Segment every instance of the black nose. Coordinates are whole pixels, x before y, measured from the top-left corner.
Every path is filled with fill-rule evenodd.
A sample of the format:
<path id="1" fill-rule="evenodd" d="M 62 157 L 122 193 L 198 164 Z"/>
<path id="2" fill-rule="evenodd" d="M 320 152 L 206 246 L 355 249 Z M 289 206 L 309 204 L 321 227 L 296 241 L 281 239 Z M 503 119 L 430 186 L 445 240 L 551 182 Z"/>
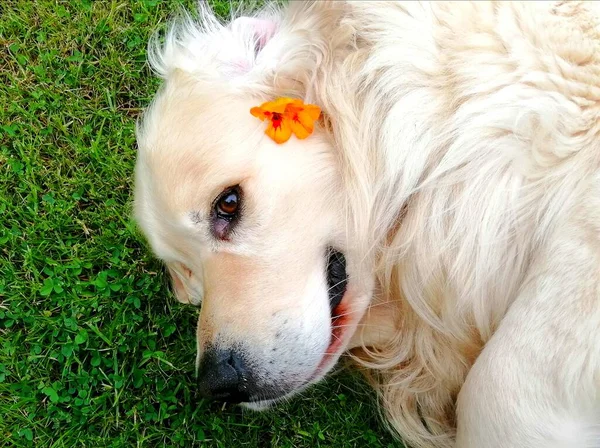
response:
<path id="1" fill-rule="evenodd" d="M 198 377 L 198 384 L 199 392 L 207 398 L 234 403 L 246 402 L 250 400 L 248 385 L 248 374 L 241 355 L 233 350 L 209 348 L 203 354 L 199 368 Z"/>

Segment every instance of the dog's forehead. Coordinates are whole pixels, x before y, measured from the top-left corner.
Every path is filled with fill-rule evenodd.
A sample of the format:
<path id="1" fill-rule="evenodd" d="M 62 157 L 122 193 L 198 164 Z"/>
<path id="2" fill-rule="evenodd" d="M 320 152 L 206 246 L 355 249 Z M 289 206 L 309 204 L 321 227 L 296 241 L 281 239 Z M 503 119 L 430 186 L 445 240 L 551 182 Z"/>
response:
<path id="1" fill-rule="evenodd" d="M 138 129 L 139 164 L 146 169 L 151 180 L 160 184 L 160 189 L 169 188 L 169 184 L 179 192 L 187 183 L 194 183 L 201 180 L 204 189 L 217 182 L 227 182 L 230 176 L 243 170 L 248 173 L 261 139 L 260 123 L 249 112 L 252 102 L 248 100 L 221 97 L 214 95 L 198 95 L 193 90 L 185 89 L 181 92 L 172 86 L 167 86 L 158 95 L 146 113 Z"/>
<path id="2" fill-rule="evenodd" d="M 330 152 L 322 138 L 317 135 L 301 141 L 294 138 L 279 146 L 265 135 L 266 124 L 250 114 L 250 109 L 262 100 L 201 92 L 187 84 L 176 84 L 170 83 L 163 88 L 146 114 L 139 130 L 140 159 L 147 167 L 154 182 L 160 182 L 160 189 L 170 188 L 166 184 L 172 184 L 171 197 L 184 198 L 186 185 L 194 188 L 200 182 L 204 193 L 216 194 L 221 189 L 257 176 L 266 183 L 276 183 L 280 186 L 288 184 L 299 187 L 306 182 L 315 182 L 314 176 L 322 176 L 331 165 Z"/>
<path id="3" fill-rule="evenodd" d="M 250 109 L 256 101 L 248 98 L 242 98 L 195 89 L 185 84 L 169 83 L 162 88 L 145 114 L 139 128 L 138 139 L 142 153 L 160 153 L 169 155 L 184 154 L 188 155 L 199 154 L 205 157 L 227 156 L 226 149 L 230 152 L 244 142 L 248 147 L 257 142 L 260 136 L 259 122 L 250 115 Z M 249 155 L 247 147 L 244 153 Z"/>

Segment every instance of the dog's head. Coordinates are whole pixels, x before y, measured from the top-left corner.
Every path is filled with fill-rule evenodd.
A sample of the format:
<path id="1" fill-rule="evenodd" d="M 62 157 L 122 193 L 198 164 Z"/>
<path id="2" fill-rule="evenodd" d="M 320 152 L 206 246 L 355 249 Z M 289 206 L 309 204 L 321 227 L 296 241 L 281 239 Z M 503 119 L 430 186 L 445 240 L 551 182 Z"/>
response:
<path id="1" fill-rule="evenodd" d="M 306 140 L 291 139 L 280 146 L 264 135 L 265 125 L 250 114 L 250 109 L 267 99 L 255 81 L 277 64 L 267 52 L 270 38 L 278 32 L 276 21 L 245 19 L 223 28 L 205 13 L 203 29 L 188 24 L 183 33 L 173 33 L 151 62 L 166 80 L 139 127 L 139 154 L 136 168 L 135 215 L 154 252 L 166 263 L 179 301 L 202 305 L 197 330 L 199 387 L 205 395 L 233 402 L 244 402 L 258 408 L 301 389 L 323 377 L 332 368 L 349 341 L 367 307 L 371 292 L 367 282 L 354 282 L 360 259 L 353 254 L 347 231 L 346 200 L 337 156 L 322 127 Z"/>

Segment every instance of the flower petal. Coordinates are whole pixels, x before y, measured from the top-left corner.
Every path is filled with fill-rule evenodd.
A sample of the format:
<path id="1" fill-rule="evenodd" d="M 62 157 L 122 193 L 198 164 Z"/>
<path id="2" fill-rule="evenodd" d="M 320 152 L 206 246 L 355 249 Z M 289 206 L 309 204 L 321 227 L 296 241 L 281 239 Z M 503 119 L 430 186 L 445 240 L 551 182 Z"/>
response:
<path id="1" fill-rule="evenodd" d="M 308 104 L 307 105 L 303 104 L 301 100 L 296 100 L 287 106 L 286 111 L 286 115 L 292 119 L 294 123 L 298 123 L 305 129 L 300 129 L 300 127 L 294 125 L 293 129 L 299 138 L 305 138 L 313 132 L 314 128 L 314 121 L 318 119 L 321 113 L 320 108 L 314 105 Z"/>
<path id="2" fill-rule="evenodd" d="M 304 106 L 304 102 L 300 99 L 294 99 L 289 103 L 290 105 L 290 107 L 303 108 Z"/>
<path id="3" fill-rule="evenodd" d="M 284 119 L 276 123 L 277 127 L 271 120 L 265 132 L 266 136 L 267 135 L 277 143 L 280 144 L 284 143 L 288 141 L 292 134 L 292 130 L 290 124 L 290 120 Z"/>
<path id="4" fill-rule="evenodd" d="M 304 139 L 311 135 L 312 131 L 312 127 L 309 129 L 304 126 L 300 121 L 296 120 L 290 120 L 290 126 L 292 131 L 296 136 L 299 139 Z"/>
<path id="5" fill-rule="evenodd" d="M 283 97 L 270 102 L 263 103 L 260 107 L 262 110 L 276 113 L 284 113 L 287 106 L 295 100 L 291 98 Z"/>
<path id="6" fill-rule="evenodd" d="M 296 121 L 300 123 L 309 133 L 313 133 L 312 132 L 314 128 L 314 120 L 310 114 L 308 112 L 304 111 L 299 111 L 294 118 L 294 121 Z"/>
<path id="7" fill-rule="evenodd" d="M 268 117 L 271 115 L 271 114 L 260 107 L 252 107 L 250 111 L 251 114 L 256 117 L 263 121 Z"/>
<path id="8" fill-rule="evenodd" d="M 313 121 L 318 119 L 321 113 L 321 109 L 318 106 L 310 104 L 305 104 L 300 100 L 295 100 L 289 104 L 286 108 L 286 112 L 293 113 L 297 113 L 304 110 L 307 114 L 311 117 Z"/>
<path id="9" fill-rule="evenodd" d="M 250 111 L 252 115 L 264 121 L 268 120 L 269 123 L 265 133 L 277 143 L 280 144 L 288 141 L 293 132 L 300 139 L 305 139 L 314 131 L 314 121 L 320 118 L 321 112 L 320 107 L 313 105 L 304 103 L 301 99 L 297 99 L 286 97 L 282 97 L 269 102 L 264 103 L 258 107 L 253 107 Z"/>
<path id="10" fill-rule="evenodd" d="M 305 106 L 304 104 L 303 112 L 304 112 L 314 121 L 318 120 L 321 114 L 321 109 L 317 106 L 310 104 L 306 104 Z"/>

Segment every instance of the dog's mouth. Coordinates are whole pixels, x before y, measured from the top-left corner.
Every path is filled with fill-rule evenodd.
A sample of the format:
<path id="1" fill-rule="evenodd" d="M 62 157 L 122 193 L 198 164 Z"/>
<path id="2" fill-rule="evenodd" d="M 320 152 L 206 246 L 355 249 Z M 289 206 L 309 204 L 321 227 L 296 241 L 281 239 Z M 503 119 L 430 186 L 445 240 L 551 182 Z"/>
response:
<path id="1" fill-rule="evenodd" d="M 313 373 L 307 381 L 307 384 L 310 384 L 323 375 L 323 374 L 335 361 L 345 341 L 347 331 L 352 314 L 345 299 L 347 290 L 348 280 L 345 255 L 337 250 L 329 247 L 327 259 L 327 278 L 331 315 L 331 336 L 329 345 L 321 361 Z"/>
<path id="2" fill-rule="evenodd" d="M 327 259 L 327 280 L 331 314 L 331 340 L 321 365 L 325 362 L 328 357 L 336 353 L 343 343 L 344 330 L 346 328 L 346 323 L 349 312 L 344 305 L 344 298 L 347 290 L 348 278 L 345 255 L 339 251 L 329 247 Z"/>

